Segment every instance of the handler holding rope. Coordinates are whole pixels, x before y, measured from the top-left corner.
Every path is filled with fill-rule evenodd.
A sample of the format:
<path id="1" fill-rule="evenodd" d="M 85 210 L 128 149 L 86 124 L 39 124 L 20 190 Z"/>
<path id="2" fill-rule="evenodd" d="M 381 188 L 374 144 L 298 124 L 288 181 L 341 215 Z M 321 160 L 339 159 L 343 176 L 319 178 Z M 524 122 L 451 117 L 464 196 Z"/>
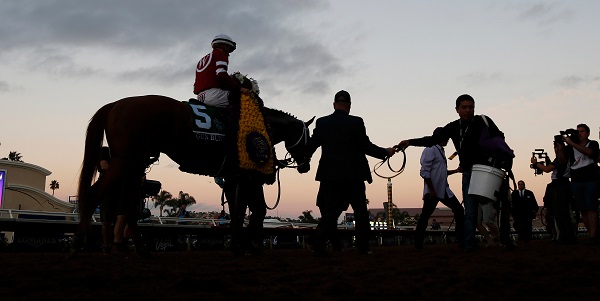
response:
<path id="1" fill-rule="evenodd" d="M 460 163 L 458 171 L 462 173 L 462 192 L 465 211 L 465 252 L 472 252 L 478 247 L 475 237 L 478 212 L 478 201 L 468 194 L 473 164 L 487 164 L 491 155 L 500 162 L 506 162 L 512 166 L 512 158 L 508 155 L 497 149 L 491 151 L 484 148 L 480 141 L 484 130 L 489 132 L 490 137 L 504 137 L 504 135 L 490 118 L 487 118 L 488 124 L 486 124 L 482 116 L 474 114 L 475 106 L 475 100 L 469 94 L 462 94 L 456 100 L 456 111 L 460 118 L 444 126 L 444 132 L 448 134 L 454 145 L 456 152 L 448 158 L 452 160 L 458 154 Z M 509 237 L 510 231 L 507 210 L 503 210 L 505 220 L 501 222 L 501 241 L 507 249 L 515 249 L 515 244 Z M 433 145 L 437 142 L 430 136 L 402 141 L 395 147 L 399 149 L 404 149 L 411 145 L 428 147 Z M 500 189 L 505 207 L 507 207 L 508 182 Z"/>
<path id="2" fill-rule="evenodd" d="M 316 201 L 321 214 L 321 219 L 317 227 L 317 232 L 310 243 L 313 250 L 317 255 L 325 255 L 326 240 L 330 241 L 335 250 L 342 250 L 337 235 L 337 221 L 342 212 L 348 209 L 349 204 L 353 208 L 356 225 L 356 247 L 358 254 L 371 254 L 369 245 L 370 231 L 369 216 L 367 206 L 364 180 L 371 184 L 372 179 L 366 155 L 382 159 L 393 156 L 395 152 L 394 148 L 383 148 L 375 145 L 368 138 L 362 118 L 350 115 L 351 101 L 350 94 L 343 90 L 335 94 L 333 106 L 335 110 L 333 114 L 317 119 L 313 135 L 308 142 L 306 155 L 309 160 L 318 147 L 322 147 L 322 152 L 315 180 L 320 181 L 320 186 Z"/>

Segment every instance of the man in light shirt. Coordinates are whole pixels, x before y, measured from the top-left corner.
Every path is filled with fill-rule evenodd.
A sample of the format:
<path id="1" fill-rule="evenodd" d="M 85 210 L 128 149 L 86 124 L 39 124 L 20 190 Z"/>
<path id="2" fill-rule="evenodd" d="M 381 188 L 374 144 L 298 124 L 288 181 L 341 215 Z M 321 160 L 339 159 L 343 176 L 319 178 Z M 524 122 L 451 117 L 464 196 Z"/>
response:
<path id="1" fill-rule="evenodd" d="M 436 143 L 432 146 L 428 147 L 424 149 L 420 160 L 421 166 L 420 175 L 424 179 L 423 202 L 423 207 L 416 227 L 414 245 L 417 250 L 421 250 L 423 247 L 425 232 L 429 219 L 440 201 L 445 205 L 452 210 L 456 222 L 455 231 L 457 240 L 461 249 L 464 247 L 464 209 L 448 185 L 447 176 L 457 172 L 457 170 L 448 171 L 446 158 L 444 148 L 448 143 L 449 137 L 443 127 L 439 127 L 434 130 L 432 137 Z"/>

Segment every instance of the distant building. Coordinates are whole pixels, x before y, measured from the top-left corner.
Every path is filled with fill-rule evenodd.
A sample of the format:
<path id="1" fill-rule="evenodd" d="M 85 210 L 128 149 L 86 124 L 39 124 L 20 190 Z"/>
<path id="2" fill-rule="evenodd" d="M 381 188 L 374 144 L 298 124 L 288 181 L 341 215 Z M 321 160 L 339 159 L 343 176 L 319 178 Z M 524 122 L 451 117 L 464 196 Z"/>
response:
<path id="1" fill-rule="evenodd" d="M 452 211 L 446 207 L 441 208 L 436 208 L 427 224 L 429 225 L 433 219 L 436 219 L 441 226 L 443 230 L 446 230 L 448 226 L 450 226 L 452 222 L 454 217 Z M 422 208 L 396 208 L 401 212 L 407 212 L 408 216 L 416 221 L 417 216 L 421 214 Z M 370 208 L 369 210 L 370 214 L 374 217 L 381 216 L 386 216 L 387 212 L 386 212 L 385 208 Z"/>
<path id="2" fill-rule="evenodd" d="M 449 208 L 445 207 L 435 208 L 435 210 L 429 219 L 427 224 L 431 225 L 433 219 L 436 219 L 441 226 L 443 230 L 447 230 L 450 225 L 453 230 L 455 225 L 453 224 L 454 216 L 452 212 Z M 401 212 L 407 212 L 411 218 L 415 218 L 416 216 L 421 214 L 422 208 L 397 208 Z M 377 217 L 378 215 L 382 216 L 386 216 L 387 212 L 384 208 L 370 208 L 369 211 L 373 218 Z M 541 223 L 540 212 L 543 206 L 540 206 L 540 209 L 536 215 L 536 217 L 533 221 L 533 228 L 542 228 L 546 227 Z M 512 216 L 510 220 L 512 226 Z M 348 215 L 353 213 L 347 213 Z"/>
<path id="3" fill-rule="evenodd" d="M 47 188 L 46 178 L 51 174 L 51 172 L 39 166 L 32 164 L 23 162 L 6 160 L 0 160 L 0 169 L 3 173 L 4 190 L 1 196 L 2 198 L 1 209 L 12 209 L 70 213 L 74 211 L 76 205 L 56 198 L 44 190 Z"/>

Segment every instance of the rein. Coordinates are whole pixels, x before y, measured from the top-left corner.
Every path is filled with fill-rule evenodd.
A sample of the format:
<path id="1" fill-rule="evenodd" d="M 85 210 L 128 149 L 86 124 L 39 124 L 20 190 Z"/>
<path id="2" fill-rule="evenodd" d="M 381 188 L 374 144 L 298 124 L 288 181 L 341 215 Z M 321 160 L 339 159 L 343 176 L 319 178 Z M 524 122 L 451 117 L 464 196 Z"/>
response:
<path id="1" fill-rule="evenodd" d="M 270 210 L 274 210 L 278 205 L 280 201 L 281 191 L 280 177 L 279 174 L 280 170 L 284 168 L 297 168 L 302 165 L 307 163 L 293 165 L 297 162 L 291 156 L 290 150 L 298 146 L 300 142 L 304 141 L 304 145 L 306 145 L 308 141 L 308 136 L 307 134 L 308 130 L 306 125 L 303 121 L 299 121 L 302 123 L 303 127 L 302 133 L 296 143 L 289 147 L 286 145 L 285 147 L 288 152 L 283 160 L 277 160 L 276 167 L 277 196 L 276 202 L 274 206 L 270 207 L 265 203 L 266 208 Z"/>
<path id="2" fill-rule="evenodd" d="M 307 126 L 306 125 L 303 121 L 299 121 L 302 123 L 303 129 L 302 127 L 302 132 L 299 138 L 295 144 L 289 147 L 286 144 L 286 148 L 289 152 L 289 149 L 292 149 L 297 146 L 303 139 L 304 141 L 304 145 L 306 145 L 308 140 L 307 130 Z"/>
<path id="3" fill-rule="evenodd" d="M 277 197 L 275 205 L 273 207 L 269 207 L 269 204 L 268 206 L 265 199 L 265 205 L 268 210 L 274 210 L 278 205 L 280 201 L 281 190 L 279 172 L 280 168 L 278 166 L 276 169 L 276 173 L 277 191 Z"/>
<path id="4" fill-rule="evenodd" d="M 401 168 L 398 170 L 394 170 L 391 165 L 389 159 L 389 157 L 376 164 L 374 167 L 373 172 L 374 173 L 381 178 L 388 179 L 394 178 L 395 177 L 401 174 L 404 170 L 406 163 L 406 155 L 403 149 L 399 149 L 401 150 L 403 156 L 403 160 Z M 386 162 L 387 162 L 388 169 L 394 173 L 392 176 L 383 176 L 378 173 L 377 170 L 378 169 Z"/>

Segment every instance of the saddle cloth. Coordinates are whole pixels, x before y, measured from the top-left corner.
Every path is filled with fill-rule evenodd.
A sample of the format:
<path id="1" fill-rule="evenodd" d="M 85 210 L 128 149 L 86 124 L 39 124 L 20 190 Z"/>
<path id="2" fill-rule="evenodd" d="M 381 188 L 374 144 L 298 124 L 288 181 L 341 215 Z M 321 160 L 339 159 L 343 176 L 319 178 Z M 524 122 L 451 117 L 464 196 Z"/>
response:
<path id="1" fill-rule="evenodd" d="M 274 161 L 275 153 L 262 111 L 262 101 L 256 96 L 242 95 L 238 104 L 234 105 L 232 109 L 219 108 L 204 104 L 195 99 L 190 99 L 188 103 L 192 111 L 193 123 L 193 133 L 197 143 L 208 143 L 213 146 L 220 145 L 224 148 L 226 153 L 218 158 L 226 159 L 241 171 L 270 178 L 275 174 Z M 231 166 L 221 160 L 220 166 Z M 235 163 L 229 160 L 236 158 Z M 211 165 L 218 163 L 212 160 Z M 229 121 L 230 118 L 236 121 Z M 225 172 L 221 170 L 219 174 Z"/>
<path id="2" fill-rule="evenodd" d="M 203 140 L 217 142 L 223 142 L 225 139 L 227 127 L 226 126 L 226 113 L 225 109 L 211 106 L 204 104 L 195 99 L 190 99 L 188 104 L 193 112 L 194 124 L 193 132 L 198 140 Z"/>

